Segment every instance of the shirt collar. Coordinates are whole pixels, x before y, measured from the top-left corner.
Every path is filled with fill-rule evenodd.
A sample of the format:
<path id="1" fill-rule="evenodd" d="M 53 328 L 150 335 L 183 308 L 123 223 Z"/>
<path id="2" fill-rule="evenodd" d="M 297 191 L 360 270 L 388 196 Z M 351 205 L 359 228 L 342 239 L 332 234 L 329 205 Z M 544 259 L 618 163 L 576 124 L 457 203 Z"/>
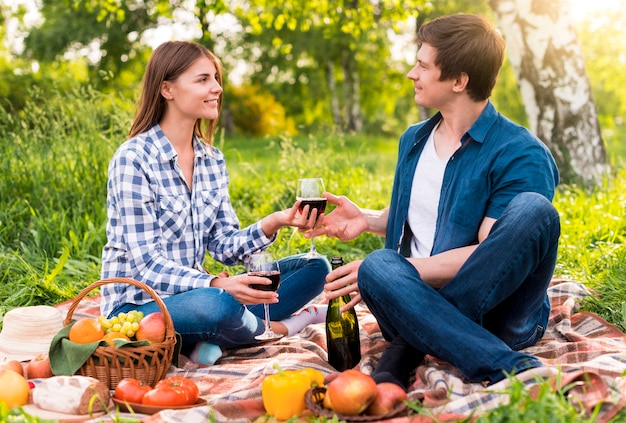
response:
<path id="1" fill-rule="evenodd" d="M 495 123 L 498 117 L 498 113 L 493 105 L 490 100 L 489 100 L 485 108 L 479 117 L 472 126 L 467 132 L 474 141 L 481 143 L 483 143 L 488 133 L 491 128 Z"/>
<path id="2" fill-rule="evenodd" d="M 176 159 L 178 154 L 174 148 L 158 123 L 157 122 L 152 129 L 155 135 L 153 138 L 154 144 L 159 151 L 164 162 L 172 161 Z M 211 156 L 210 147 L 209 145 L 199 140 L 195 134 L 193 140 L 194 153 L 195 157 L 205 158 Z"/>

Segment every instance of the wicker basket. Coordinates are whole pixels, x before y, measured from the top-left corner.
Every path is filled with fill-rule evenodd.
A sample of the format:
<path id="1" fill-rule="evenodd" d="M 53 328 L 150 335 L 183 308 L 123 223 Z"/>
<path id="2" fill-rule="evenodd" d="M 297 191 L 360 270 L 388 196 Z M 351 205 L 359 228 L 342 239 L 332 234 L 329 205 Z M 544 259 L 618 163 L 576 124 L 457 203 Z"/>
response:
<path id="1" fill-rule="evenodd" d="M 153 387 L 159 380 L 163 379 L 168 371 L 173 358 L 176 336 L 172 319 L 164 303 L 155 291 L 144 283 L 129 278 L 111 278 L 98 281 L 88 286 L 79 293 L 69 308 L 64 322 L 66 326 L 72 322 L 72 316 L 80 301 L 91 291 L 105 284 L 124 283 L 136 286 L 147 292 L 154 300 L 165 316 L 166 330 L 164 342 L 143 346 L 117 348 L 114 346 L 99 346 L 75 374 L 93 377 L 108 385 L 109 389 L 114 389 L 120 380 L 127 377 L 136 379 Z"/>
<path id="2" fill-rule="evenodd" d="M 308 409 L 312 411 L 316 416 L 331 419 L 336 415 L 339 420 L 350 423 L 373 422 L 378 422 L 400 416 L 406 416 L 408 412 L 408 406 L 404 403 L 399 404 L 387 413 L 382 415 L 346 415 L 338 413 L 323 407 L 323 401 L 326 390 L 324 387 L 315 387 L 308 390 L 305 394 L 305 403 Z"/>

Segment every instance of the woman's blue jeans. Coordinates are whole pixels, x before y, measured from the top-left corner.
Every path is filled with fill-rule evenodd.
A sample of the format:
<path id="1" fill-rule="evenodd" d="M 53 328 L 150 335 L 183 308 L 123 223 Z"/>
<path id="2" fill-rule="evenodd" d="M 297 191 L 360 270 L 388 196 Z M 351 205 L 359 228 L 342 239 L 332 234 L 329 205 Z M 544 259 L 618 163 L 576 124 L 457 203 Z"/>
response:
<path id="1" fill-rule="evenodd" d="M 207 341 L 225 348 L 244 346 L 259 343 L 253 338 L 264 331 L 263 319 L 264 315 L 263 304 L 244 306 L 223 289 L 210 287 L 194 289 L 162 299 L 173 321 L 175 329 L 183 338 L 183 353 L 188 352 L 198 341 Z M 283 320 L 302 307 L 322 292 L 326 276 L 330 270 L 330 266 L 326 258 L 306 258 L 301 254 L 284 258 L 278 261 L 281 271 L 281 282 L 278 290 L 280 302 L 270 305 L 270 315 L 272 320 Z M 114 315 L 134 309 L 143 311 L 146 315 L 160 310 L 156 302 L 152 301 L 143 305 L 125 304 L 115 309 L 110 315 Z"/>
<path id="2" fill-rule="evenodd" d="M 555 267 L 560 230 L 559 215 L 550 202 L 543 196 L 533 193 L 522 193 L 515 197 L 494 225 L 489 235 L 468 259 L 454 278 L 437 291 L 422 281 L 418 272 L 404 257 L 391 249 L 379 250 L 369 255 L 359 267 L 358 282 L 362 298 L 376 318 L 386 339 L 391 340 L 400 335 L 414 348 L 454 364 L 471 381 L 494 383 L 513 373 L 542 365 L 536 357 L 517 351 L 535 344 L 544 335 L 551 307 L 546 293 Z"/>

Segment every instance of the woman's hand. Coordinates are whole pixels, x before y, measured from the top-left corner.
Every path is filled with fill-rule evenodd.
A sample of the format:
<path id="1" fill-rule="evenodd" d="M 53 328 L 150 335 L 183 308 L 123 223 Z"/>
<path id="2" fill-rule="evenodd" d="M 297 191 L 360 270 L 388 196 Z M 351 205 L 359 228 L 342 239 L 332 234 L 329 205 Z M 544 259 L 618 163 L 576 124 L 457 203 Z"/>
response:
<path id="1" fill-rule="evenodd" d="M 265 217 L 262 221 L 262 227 L 265 235 L 269 237 L 278 232 L 282 227 L 289 226 L 297 228 L 301 231 L 309 230 L 319 225 L 323 219 L 324 214 L 322 212 L 318 217 L 318 209 L 313 209 L 309 215 L 309 205 L 305 206 L 301 213 L 299 210 L 300 202 L 298 199 L 291 208 L 273 213 Z"/>
<path id="2" fill-rule="evenodd" d="M 356 260 L 335 269 L 328 274 L 326 278 L 327 282 L 324 287 L 325 297 L 329 300 L 349 293 L 351 297 L 351 301 L 344 306 L 341 310 L 342 312 L 352 308 L 361 301 L 361 297 L 357 283 L 358 270 L 363 260 Z"/>
<path id="3" fill-rule="evenodd" d="M 265 291 L 252 288 L 250 284 L 258 284 L 269 285 L 272 283 L 268 278 L 256 276 L 250 276 L 246 274 L 241 274 L 228 277 L 218 277 L 211 280 L 211 287 L 220 288 L 232 295 L 236 300 L 245 305 L 261 304 L 265 303 L 270 304 L 278 302 L 278 293 L 271 291 Z"/>

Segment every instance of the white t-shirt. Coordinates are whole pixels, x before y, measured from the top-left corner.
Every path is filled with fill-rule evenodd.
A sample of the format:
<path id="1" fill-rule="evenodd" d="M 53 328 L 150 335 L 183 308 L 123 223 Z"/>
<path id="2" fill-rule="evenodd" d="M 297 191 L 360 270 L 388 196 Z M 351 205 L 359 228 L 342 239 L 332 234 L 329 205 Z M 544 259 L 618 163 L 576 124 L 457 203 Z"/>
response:
<path id="1" fill-rule="evenodd" d="M 437 128 L 435 127 L 428 138 L 415 170 L 408 213 L 408 223 L 413 235 L 411 242 L 411 257 L 427 257 L 431 255 L 434 239 L 441 188 L 444 174 L 449 157 L 441 159 L 437 154 L 434 143 L 434 134 Z"/>

